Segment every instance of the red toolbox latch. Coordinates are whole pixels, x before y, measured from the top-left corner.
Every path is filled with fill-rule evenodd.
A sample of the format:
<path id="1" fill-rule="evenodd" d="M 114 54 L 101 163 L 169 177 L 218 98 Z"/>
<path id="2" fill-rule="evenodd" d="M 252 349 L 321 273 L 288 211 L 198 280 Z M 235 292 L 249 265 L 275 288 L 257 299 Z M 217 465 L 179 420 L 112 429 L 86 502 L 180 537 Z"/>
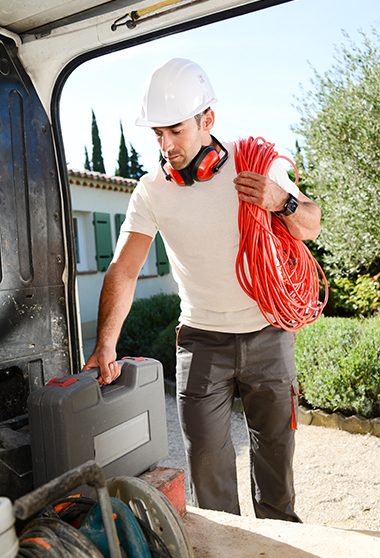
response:
<path id="1" fill-rule="evenodd" d="M 142 361 L 146 360 L 146 358 L 141 356 L 140 357 L 124 356 L 126 357 L 122 357 L 121 360 L 125 360 L 130 359 L 136 361 Z"/>
<path id="2" fill-rule="evenodd" d="M 76 378 L 72 377 L 65 376 L 62 376 L 51 379 L 47 384 L 47 385 L 54 386 L 62 387 L 66 387 L 78 381 Z"/>

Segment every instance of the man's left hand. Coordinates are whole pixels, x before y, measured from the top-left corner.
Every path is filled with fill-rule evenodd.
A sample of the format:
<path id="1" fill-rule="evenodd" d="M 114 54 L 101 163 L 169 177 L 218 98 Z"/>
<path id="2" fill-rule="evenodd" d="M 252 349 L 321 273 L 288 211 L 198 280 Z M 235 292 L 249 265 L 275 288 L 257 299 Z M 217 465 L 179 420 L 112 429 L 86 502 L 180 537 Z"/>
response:
<path id="1" fill-rule="evenodd" d="M 234 180 L 235 187 L 239 194 L 239 198 L 246 202 L 255 204 L 265 210 L 274 212 L 282 210 L 288 197 L 288 193 L 282 189 L 279 185 L 267 176 L 263 176 L 257 173 L 249 171 L 244 171 L 239 173 Z"/>

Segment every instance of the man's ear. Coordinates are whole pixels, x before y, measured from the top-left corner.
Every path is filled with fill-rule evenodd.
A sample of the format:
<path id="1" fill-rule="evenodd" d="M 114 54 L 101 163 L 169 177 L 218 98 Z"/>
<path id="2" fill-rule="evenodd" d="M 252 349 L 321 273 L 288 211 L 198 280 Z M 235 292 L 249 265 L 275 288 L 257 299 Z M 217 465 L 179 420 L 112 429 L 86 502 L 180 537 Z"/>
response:
<path id="1" fill-rule="evenodd" d="M 202 127 L 204 131 L 209 131 L 213 128 L 215 121 L 215 114 L 213 110 L 212 109 L 208 109 L 204 114 L 202 120 Z"/>

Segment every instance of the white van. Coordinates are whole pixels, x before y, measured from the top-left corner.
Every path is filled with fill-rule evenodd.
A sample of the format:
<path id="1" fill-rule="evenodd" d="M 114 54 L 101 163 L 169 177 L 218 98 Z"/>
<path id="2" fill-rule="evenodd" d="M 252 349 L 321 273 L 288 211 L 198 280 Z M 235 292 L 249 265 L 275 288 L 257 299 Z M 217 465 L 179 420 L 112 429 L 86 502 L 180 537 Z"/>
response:
<path id="1" fill-rule="evenodd" d="M 59 116 L 60 95 L 68 77 L 82 63 L 98 56 L 147 42 L 154 48 L 154 39 L 279 4 L 290 0 L 178 0 L 159 2 L 152 0 L 137 1 L 119 0 L 43 0 L 26 2 L 21 0 L 0 0 L 0 425 L 14 431 L 18 440 L 0 445 L 0 494 L 15 498 L 31 489 L 30 458 L 27 437 L 23 435 L 23 425 L 27 423 L 26 402 L 30 390 L 44 385 L 53 377 L 79 370 L 82 364 L 81 344 L 76 289 L 76 264 L 69 184 Z"/>

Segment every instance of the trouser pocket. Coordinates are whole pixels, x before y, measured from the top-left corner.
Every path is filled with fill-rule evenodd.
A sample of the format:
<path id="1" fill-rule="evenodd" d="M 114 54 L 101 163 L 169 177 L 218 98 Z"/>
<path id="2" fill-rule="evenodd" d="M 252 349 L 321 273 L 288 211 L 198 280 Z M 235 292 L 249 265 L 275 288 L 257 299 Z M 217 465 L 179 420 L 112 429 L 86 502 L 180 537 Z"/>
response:
<path id="1" fill-rule="evenodd" d="M 299 389 L 297 380 L 293 380 L 292 384 L 291 385 L 291 429 L 293 430 L 297 430 L 298 414 L 298 403 Z"/>
<path id="2" fill-rule="evenodd" d="M 176 351 L 178 350 L 179 338 L 180 333 L 183 326 L 183 324 L 179 324 L 175 329 L 176 335 Z"/>

